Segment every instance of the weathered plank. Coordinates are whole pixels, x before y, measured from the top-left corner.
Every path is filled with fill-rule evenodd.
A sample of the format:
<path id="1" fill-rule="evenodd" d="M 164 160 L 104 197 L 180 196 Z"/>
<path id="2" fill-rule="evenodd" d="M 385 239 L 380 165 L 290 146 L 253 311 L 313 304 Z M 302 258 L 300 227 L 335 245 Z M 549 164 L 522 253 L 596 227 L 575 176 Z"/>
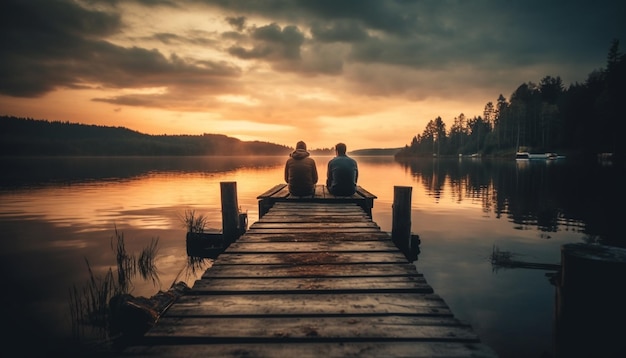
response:
<path id="1" fill-rule="evenodd" d="M 360 264 L 338 265 L 302 265 L 304 266 L 290 264 L 286 265 L 258 265 L 251 264 L 231 265 L 215 264 L 201 276 L 204 278 L 237 278 L 268 277 L 342 277 L 350 276 L 355 277 L 375 276 L 379 277 L 394 276 L 423 276 L 410 264 Z"/>
<path id="2" fill-rule="evenodd" d="M 364 251 L 381 251 L 394 252 L 398 250 L 391 241 L 332 241 L 310 242 L 265 242 L 244 241 L 230 244 L 228 254 L 239 253 L 267 253 L 290 252 L 316 252 L 323 251 L 346 252 L 351 251 L 355 252 Z"/>
<path id="3" fill-rule="evenodd" d="M 346 315 L 342 316 L 314 316 L 276 317 L 272 316 L 254 317 L 238 317 L 234 319 L 230 317 L 163 317 L 158 324 L 146 334 L 147 342 L 153 337 L 159 345 L 166 341 L 195 343 L 249 342 L 282 342 L 293 340 L 298 342 L 307 341 L 366 341 L 370 339 L 418 340 L 428 340 L 464 342 L 478 342 L 478 338 L 469 325 L 463 324 L 453 317 L 437 316 L 391 316 L 381 317 L 375 316 Z"/>
<path id="4" fill-rule="evenodd" d="M 371 217 L 371 210 L 375 196 L 360 187 L 357 188 L 357 192 L 350 196 L 335 196 L 329 193 L 325 186 L 317 184 L 313 195 L 301 197 L 291 195 L 286 185 L 282 185 L 276 186 L 263 195 L 257 197 L 259 208 L 259 218 L 263 217 L 274 206 L 279 203 L 296 203 L 300 204 L 305 203 L 311 204 L 318 203 L 322 203 L 326 205 L 329 203 L 336 203 L 344 205 L 348 203 L 359 206 L 365 214 Z"/>
<path id="5" fill-rule="evenodd" d="M 285 198 L 289 196 L 290 194 L 287 186 L 285 186 L 275 193 L 271 195 L 271 198 Z"/>
<path id="6" fill-rule="evenodd" d="M 341 205 L 328 205 L 330 200 L 310 201 L 307 202 L 303 201 L 294 201 L 282 201 L 276 202 L 270 210 L 271 211 L 288 210 L 293 211 L 293 208 L 304 208 L 305 212 L 312 213 L 319 211 L 335 211 L 339 212 L 344 211 L 359 212 L 360 206 L 355 202 L 349 202 L 341 203 Z M 363 214 L 362 209 L 359 213 Z M 340 198 L 337 202 L 341 200 Z"/>
<path id="7" fill-rule="evenodd" d="M 416 341 L 378 340 L 371 339 L 366 342 L 303 342 L 296 344 L 286 344 L 282 342 L 273 342 L 225 344 L 219 343 L 209 344 L 137 346 L 126 351 L 133 357 L 221 357 L 230 358 L 253 357 L 283 357 L 316 358 L 322 357 L 331 358 L 357 357 L 362 358 L 397 357 L 430 358 L 492 358 L 496 356 L 493 351 L 480 343 L 464 342 Z"/>
<path id="8" fill-rule="evenodd" d="M 289 295 L 277 294 L 214 295 L 208 299 L 204 296 L 192 295 L 183 296 L 168 311 L 168 317 L 201 316 L 224 316 L 281 315 L 285 316 L 318 314 L 323 315 L 383 315 L 393 314 L 402 315 L 453 316 L 450 310 L 441 297 L 434 294 L 400 293 L 367 293 L 363 294 L 337 294 L 333 295 L 319 294 L 293 294 Z"/>
<path id="9" fill-rule="evenodd" d="M 335 242 L 340 241 L 371 241 L 376 240 L 391 241 L 391 238 L 388 233 L 380 231 L 366 232 L 356 232 L 352 233 L 340 232 L 328 232 L 293 233 L 289 232 L 273 233 L 252 233 L 248 231 L 245 235 L 241 237 L 237 242 L 304 242 L 327 241 L 331 241 Z"/>
<path id="10" fill-rule="evenodd" d="M 369 199 L 376 199 L 377 197 L 377 196 L 371 193 L 362 187 L 361 186 L 357 186 L 356 190 L 360 195 Z"/>
<path id="11" fill-rule="evenodd" d="M 306 229 L 310 231 L 319 229 L 332 230 L 336 229 L 339 231 L 346 229 L 357 229 L 361 228 L 368 229 L 374 229 L 378 230 L 380 229 L 378 225 L 370 221 L 361 221 L 357 222 L 336 222 L 332 223 L 324 222 L 291 222 L 287 223 L 281 222 L 276 223 L 268 222 L 256 222 L 250 226 L 249 230 L 253 231 L 255 230 L 274 229 L 289 230 L 289 231 Z"/>
<path id="12" fill-rule="evenodd" d="M 366 228 L 362 228 L 344 227 L 340 228 L 338 227 L 333 230 L 334 232 L 339 233 L 373 233 L 378 232 L 381 230 L 376 227 Z M 251 227 L 247 232 L 254 234 L 279 234 L 285 232 L 285 228 L 259 228 Z M 288 231 L 291 233 L 313 233 L 320 232 L 318 228 L 308 228 L 305 227 L 301 228 L 294 228 Z M 330 234 L 332 232 L 326 231 Z"/>
<path id="13" fill-rule="evenodd" d="M 287 184 L 278 184 L 276 185 L 265 192 L 257 196 L 258 199 L 271 196 L 273 195 L 282 189 L 286 187 Z"/>
<path id="14" fill-rule="evenodd" d="M 356 207 L 330 208 L 312 208 L 308 209 L 304 206 L 302 206 L 300 211 L 293 211 L 297 208 L 275 207 L 268 211 L 267 215 L 283 215 L 300 216 L 305 217 L 314 218 L 319 215 L 350 215 L 368 218 L 363 212 L 359 212 L 360 208 Z"/>
<path id="15" fill-rule="evenodd" d="M 315 189 L 315 192 L 313 196 L 323 198 L 358 198 L 375 199 L 378 197 L 371 193 L 362 187 L 357 185 L 356 193 L 350 196 L 336 196 L 330 193 L 324 185 L 318 184 Z M 298 198 L 308 198 L 306 197 L 298 197 L 289 195 L 287 184 L 277 184 L 262 194 L 258 195 L 256 199 L 275 198 L 285 198 L 289 197 Z"/>
<path id="16" fill-rule="evenodd" d="M 324 291 L 339 291 L 339 293 L 356 292 L 388 292 L 433 293 L 432 287 L 428 285 L 423 277 L 415 276 L 407 276 L 403 277 L 391 276 L 387 277 L 325 277 L 321 278 L 315 277 L 283 278 L 230 278 L 226 279 L 216 278 L 204 278 L 196 281 L 193 286 L 193 291 L 189 294 L 233 294 L 241 292 L 249 293 L 278 292 L 285 294 L 307 292 L 324 293 Z"/>
<path id="17" fill-rule="evenodd" d="M 174 342 L 201 343 L 231 341 L 235 343 L 243 341 L 284 341 L 288 340 L 305 341 L 320 341 L 355 340 L 362 341 L 370 339 L 423 340 L 478 342 L 478 337 L 469 326 L 461 324 L 457 319 L 449 317 L 438 317 L 388 316 L 384 318 L 373 316 L 322 316 L 304 317 L 296 316 L 287 318 L 266 316 L 262 317 L 239 317 L 235 319 L 228 317 L 163 317 L 160 324 L 151 329 L 146 335 L 147 340 L 153 337 L 161 343 L 170 339 Z"/>
<path id="18" fill-rule="evenodd" d="M 402 254 L 398 252 L 373 252 L 369 253 L 353 252 L 338 253 L 334 252 L 273 253 L 265 254 L 231 254 L 227 251 L 219 256 L 215 264 L 228 264 L 232 265 L 237 264 L 290 264 L 295 265 L 344 264 L 367 263 L 371 264 L 390 263 L 407 263 L 406 257 Z"/>
<path id="19" fill-rule="evenodd" d="M 355 222 L 364 222 L 369 220 L 365 217 L 360 215 L 354 215 L 351 213 L 344 213 L 338 214 L 334 213 L 328 214 L 329 213 L 320 214 L 315 216 L 295 214 L 278 214 L 272 213 L 272 215 L 268 214 L 263 218 L 263 223 L 304 223 L 308 222 L 313 223 L 337 223 L 342 222 L 346 223 Z"/>

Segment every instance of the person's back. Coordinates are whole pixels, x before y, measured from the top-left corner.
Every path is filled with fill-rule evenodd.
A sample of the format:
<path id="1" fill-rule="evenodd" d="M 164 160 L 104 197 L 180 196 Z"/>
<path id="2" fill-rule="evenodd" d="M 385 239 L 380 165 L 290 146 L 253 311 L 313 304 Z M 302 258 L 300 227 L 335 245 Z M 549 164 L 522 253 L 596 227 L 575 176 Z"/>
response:
<path id="1" fill-rule="evenodd" d="M 342 143 L 336 144 L 336 157 L 330 160 L 328 164 L 326 186 L 331 194 L 339 196 L 349 196 L 355 193 L 356 189 L 356 185 L 358 178 L 358 167 L 356 161 L 346 155 L 346 146 Z"/>
<path id="2" fill-rule="evenodd" d="M 315 191 L 315 185 L 318 180 L 318 174 L 315 161 L 310 157 L 310 153 L 306 149 L 306 144 L 301 141 L 297 143 L 295 151 L 290 154 L 290 157 L 287 161 L 285 166 L 284 177 L 286 183 L 288 183 L 289 192 L 293 195 L 298 196 L 306 196 L 313 195 Z"/>

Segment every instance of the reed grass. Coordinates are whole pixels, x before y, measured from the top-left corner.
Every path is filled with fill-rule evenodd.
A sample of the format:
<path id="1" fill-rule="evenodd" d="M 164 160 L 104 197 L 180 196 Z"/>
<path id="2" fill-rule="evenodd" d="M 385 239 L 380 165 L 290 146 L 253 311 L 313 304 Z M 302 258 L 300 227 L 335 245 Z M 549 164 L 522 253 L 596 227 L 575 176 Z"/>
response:
<path id="1" fill-rule="evenodd" d="M 72 327 L 72 337 L 79 343 L 92 345 L 96 342 L 101 350 L 106 350 L 114 345 L 115 337 L 110 336 L 111 332 L 111 311 L 109 304 L 112 298 L 119 295 L 130 294 L 133 289 L 133 281 L 138 277 L 146 281 L 151 281 L 156 286 L 160 286 L 160 281 L 156 264 L 159 239 L 155 238 L 137 255 L 127 252 L 124 234 L 115 228 L 115 234 L 111 239 L 110 247 L 115 254 L 115 268 L 110 268 L 102 275 L 95 274 L 87 258 L 85 260 L 89 276 L 88 281 L 81 287 L 74 285 L 69 289 L 69 308 Z M 176 284 L 181 276 L 185 276 L 185 281 L 197 276 L 202 271 L 206 270 L 214 260 L 188 256 L 185 267 L 179 272 L 171 287 Z M 197 214 L 194 210 L 186 210 L 180 218 L 188 232 L 203 233 L 206 229 L 208 220 L 206 216 Z M 85 342 L 87 328 L 91 330 L 89 337 L 96 337 L 95 341 Z"/>
<path id="2" fill-rule="evenodd" d="M 111 238 L 111 249 L 115 252 L 116 272 L 110 267 L 102 277 L 94 273 L 87 258 L 85 260 L 89 276 L 88 282 L 82 287 L 73 286 L 69 292 L 69 307 L 72 326 L 71 330 L 72 336 L 75 340 L 80 341 L 85 337 L 85 331 L 86 327 L 99 328 L 99 337 L 105 341 L 109 339 L 108 334 L 110 326 L 110 314 L 109 302 L 112 297 L 122 294 L 129 294 L 133 289 L 132 280 L 138 276 L 145 280 L 151 280 L 155 285 L 160 284 L 155 262 L 158 250 L 158 238 L 152 240 L 149 245 L 142 250 L 138 257 L 127 252 L 123 233 L 115 229 L 115 236 Z"/>
<path id="3" fill-rule="evenodd" d="M 208 222 L 208 218 L 204 215 L 200 214 L 196 214 L 195 210 L 187 209 L 184 213 L 180 218 L 180 219 L 184 225 L 188 232 L 197 233 L 203 233 L 206 228 Z"/>

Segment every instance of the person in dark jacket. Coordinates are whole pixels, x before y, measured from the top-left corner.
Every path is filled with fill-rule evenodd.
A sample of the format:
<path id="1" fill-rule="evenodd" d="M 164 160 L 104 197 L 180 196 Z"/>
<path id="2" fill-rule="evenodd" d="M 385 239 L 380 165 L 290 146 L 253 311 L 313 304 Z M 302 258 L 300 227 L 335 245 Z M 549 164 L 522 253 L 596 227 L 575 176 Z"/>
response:
<path id="1" fill-rule="evenodd" d="M 291 154 L 285 165 L 284 176 L 285 182 L 288 183 L 289 193 L 295 196 L 309 196 L 314 194 L 315 190 L 315 186 L 318 181 L 318 174 L 315 161 L 310 156 L 310 154 L 307 150 L 305 142 L 299 141 L 296 146 L 296 148 Z"/>
<path id="2" fill-rule="evenodd" d="M 343 143 L 338 143 L 335 147 L 336 156 L 328 162 L 326 186 L 331 194 L 339 196 L 349 196 L 355 194 L 358 177 L 358 167 L 356 161 L 346 155 L 346 145 Z"/>

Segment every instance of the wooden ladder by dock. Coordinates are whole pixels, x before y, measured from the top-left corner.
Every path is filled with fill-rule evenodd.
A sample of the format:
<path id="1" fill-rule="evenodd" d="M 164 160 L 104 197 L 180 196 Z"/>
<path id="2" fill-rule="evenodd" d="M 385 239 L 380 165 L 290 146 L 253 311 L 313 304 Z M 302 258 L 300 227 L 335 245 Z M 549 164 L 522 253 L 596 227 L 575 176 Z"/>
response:
<path id="1" fill-rule="evenodd" d="M 248 230 L 225 250 L 190 290 L 176 301 L 142 339 L 122 352 L 124 356 L 187 357 L 298 357 L 497 357 L 493 350 L 482 343 L 471 326 L 458 320 L 444 301 L 393 243 L 388 233 L 382 231 L 358 202 L 334 200 L 276 200 Z"/>

